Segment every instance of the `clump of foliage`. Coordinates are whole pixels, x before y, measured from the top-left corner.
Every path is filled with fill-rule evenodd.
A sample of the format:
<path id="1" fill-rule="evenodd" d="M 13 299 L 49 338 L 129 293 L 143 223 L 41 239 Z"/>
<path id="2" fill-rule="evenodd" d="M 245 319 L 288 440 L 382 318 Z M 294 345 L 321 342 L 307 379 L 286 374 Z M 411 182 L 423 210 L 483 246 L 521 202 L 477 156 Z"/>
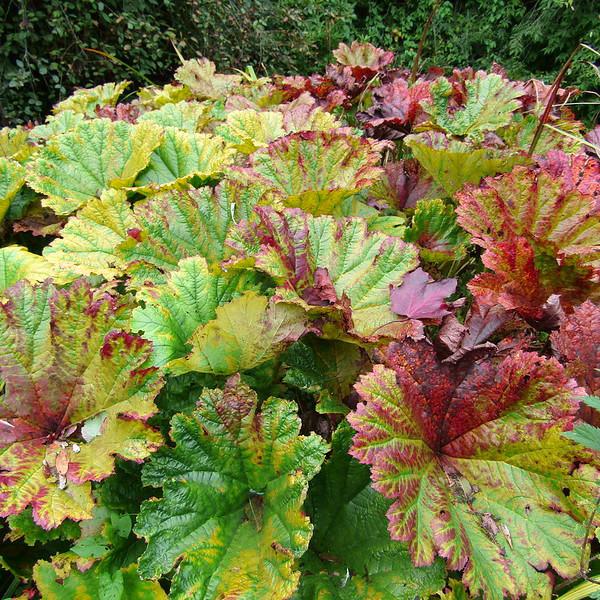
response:
<path id="1" fill-rule="evenodd" d="M 53 104 L 69 96 L 75 87 L 131 78 L 136 85 L 165 84 L 179 63 L 173 44 L 186 56 L 208 56 L 223 71 L 251 63 L 260 74 L 301 73 L 326 66 L 339 42 L 357 39 L 395 50 L 397 66 L 411 66 L 425 25 L 435 4 L 440 4 L 432 24 L 423 58 L 428 66 L 470 66 L 485 69 L 494 61 L 504 65 L 512 77 L 551 79 L 580 40 L 596 47 L 600 42 L 600 25 L 596 0 L 514 0 L 491 3 L 485 0 L 417 0 L 397 3 L 381 0 L 226 0 L 169 0 L 7 0 L 0 5 L 0 125 L 13 125 L 42 119 Z M 587 50 L 568 75 L 569 84 L 588 91 L 597 88 L 597 74 L 587 62 L 598 58 Z M 577 106 L 591 119 L 598 114 L 597 103 Z M 590 94 L 584 100 L 594 103 L 598 99 Z"/>
<path id="2" fill-rule="evenodd" d="M 0 131 L 0 200 L 3 246 L 0 250 L 0 510 L 5 536 L 1 558 L 10 586 L 4 597 L 37 598 L 355 600 L 413 598 L 547 598 L 597 567 L 588 554 L 598 527 L 600 316 L 600 168 L 597 130 L 589 132 L 561 102 L 541 121 L 551 89 L 540 81 L 510 80 L 502 69 L 406 72 L 393 68 L 393 54 L 365 43 L 341 44 L 323 75 L 259 78 L 249 71 L 222 75 L 206 57 L 182 62 L 170 83 L 129 92 L 127 82 L 80 89 L 56 106 L 43 124 Z"/>

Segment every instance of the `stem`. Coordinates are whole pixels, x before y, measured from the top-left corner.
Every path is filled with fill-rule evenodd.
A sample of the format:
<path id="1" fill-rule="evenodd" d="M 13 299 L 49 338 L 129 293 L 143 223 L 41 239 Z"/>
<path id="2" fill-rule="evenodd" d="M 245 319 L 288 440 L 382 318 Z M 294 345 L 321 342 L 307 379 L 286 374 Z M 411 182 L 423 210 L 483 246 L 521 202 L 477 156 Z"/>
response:
<path id="1" fill-rule="evenodd" d="M 144 81 L 150 85 L 155 85 L 154 82 L 138 70 L 131 66 L 126 63 L 115 56 L 103 51 L 91 48 L 84 47 L 83 49 L 88 52 L 97 54 L 114 62 L 124 67 L 132 72 L 137 75 L 140 79 Z"/>
<path id="2" fill-rule="evenodd" d="M 582 47 L 582 46 L 579 42 L 577 45 L 561 68 L 552 85 L 547 99 L 546 106 L 536 130 L 528 152 L 528 156 L 532 156 L 536 146 L 539 140 L 545 124 L 548 118 L 553 106 L 561 84 L 566 74 L 572 63 L 575 56 Z"/>
<path id="3" fill-rule="evenodd" d="M 589 598 L 591 593 L 600 590 L 600 585 L 591 582 L 585 581 L 578 585 L 559 597 L 557 600 L 579 600 Z"/>
<path id="4" fill-rule="evenodd" d="M 409 84 L 414 84 L 418 71 L 420 61 L 424 46 L 425 41 L 435 16 L 441 4 L 441 0 L 436 0 L 435 4 L 434 4 L 427 20 L 424 26 L 421 37 L 419 41 L 417 52 L 414 59 L 409 80 Z"/>
<path id="5" fill-rule="evenodd" d="M 560 129 L 552 126 L 552 125 L 547 124 L 544 126 L 558 133 L 583 145 L 590 147 L 598 153 L 600 153 L 600 147 L 593 144 L 582 138 L 578 138 L 578 137 Z"/>
<path id="6" fill-rule="evenodd" d="M 588 568 L 585 563 L 585 555 L 588 541 L 594 521 L 594 519 L 600 505 L 600 494 L 596 499 L 595 505 L 593 510 L 588 520 L 582 546 L 580 560 L 580 573 L 581 577 L 587 579 Z"/>
<path id="7" fill-rule="evenodd" d="M 362 107 L 362 103 L 366 94 L 370 89 L 373 83 L 378 79 L 379 75 L 379 73 L 377 73 L 368 81 L 364 89 L 358 98 L 357 104 L 357 108 L 361 108 Z"/>
<path id="8" fill-rule="evenodd" d="M 14 575 L 13 579 L 8 587 L 4 593 L 2 597 L 2 599 L 11 599 L 14 593 L 17 589 L 20 583 L 20 579 Z"/>
<path id="9" fill-rule="evenodd" d="M 183 65 L 185 62 L 185 60 L 183 56 L 177 47 L 174 41 L 172 39 L 170 40 L 174 50 L 178 57 L 178 58 Z"/>

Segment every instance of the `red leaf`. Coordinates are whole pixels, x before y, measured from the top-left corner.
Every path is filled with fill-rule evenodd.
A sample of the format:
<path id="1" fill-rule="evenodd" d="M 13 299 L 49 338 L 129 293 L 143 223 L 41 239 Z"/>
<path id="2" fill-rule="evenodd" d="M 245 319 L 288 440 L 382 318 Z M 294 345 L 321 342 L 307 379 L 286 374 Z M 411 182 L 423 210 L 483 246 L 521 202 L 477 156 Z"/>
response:
<path id="1" fill-rule="evenodd" d="M 58 291 L 48 283 L 34 288 L 22 281 L 5 292 L 6 302 L 0 306 L 0 374 L 5 385 L 0 410 L 0 516 L 17 514 L 28 506 L 32 507 L 34 520 L 46 529 L 54 528 L 66 518 L 77 520 L 91 517 L 93 502 L 88 481 L 100 481 L 113 473 L 115 456 L 140 461 L 160 445 L 161 436 L 144 423 L 156 410 L 153 400 L 163 383 L 156 370 L 143 367 L 151 352 L 151 342 L 117 328 L 129 319 L 129 306 L 118 299 L 92 289 L 82 278 L 67 289 Z M 100 417 L 104 419 L 91 439 L 82 434 L 86 424 Z"/>
<path id="2" fill-rule="evenodd" d="M 338 301 L 337 294 L 330 277 L 327 268 L 319 267 L 314 271 L 314 285 L 308 287 L 303 290 L 301 296 L 308 304 L 316 306 L 328 306 L 333 305 Z"/>
<path id="3" fill-rule="evenodd" d="M 382 86 L 373 91 L 373 106 L 366 111 L 357 114 L 357 120 L 363 123 L 369 135 L 375 137 L 389 139 L 395 139 L 401 137 L 410 131 L 413 125 L 424 113 L 421 107 L 421 101 L 431 101 L 430 83 L 426 81 L 421 81 L 410 87 L 405 79 L 399 78 Z"/>
<path id="4" fill-rule="evenodd" d="M 541 280 L 539 272 L 535 265 L 535 256 L 530 244 L 523 237 L 511 241 L 498 243 L 485 252 L 482 258 L 484 265 L 494 272 L 481 274 L 472 279 L 468 286 L 473 295 L 483 304 L 490 306 L 500 304 L 507 310 L 517 309 L 525 318 L 540 319 L 543 315 L 543 305 L 550 295 L 550 291 L 546 290 Z"/>
<path id="5" fill-rule="evenodd" d="M 578 383 L 586 388 L 587 392 L 592 395 L 600 394 L 600 307 L 589 301 L 587 301 L 575 309 L 573 313 L 564 319 L 558 331 L 552 333 L 551 340 L 555 354 L 566 363 L 568 373 L 577 379 Z"/>
<path id="6" fill-rule="evenodd" d="M 356 433 L 350 453 L 361 462 L 369 465 L 374 488 L 393 501 L 387 513 L 391 538 L 407 542 L 414 563 L 419 566 L 431 564 L 437 554 L 447 559 L 449 569 L 464 569 L 463 580 L 473 595 L 518 597 L 533 594 L 532 581 L 538 586 L 540 598 L 550 593 L 550 577 L 539 574 L 550 566 L 565 577 L 577 574 L 579 566 L 577 558 L 587 516 L 594 506 L 596 473 L 593 456 L 561 440 L 560 433 L 574 427 L 583 390 L 575 386 L 557 361 L 519 350 L 504 359 L 473 359 L 473 354 L 454 365 L 441 363 L 429 343 L 408 341 L 390 344 L 383 365 L 378 365 L 355 386 L 362 401 L 348 418 Z M 553 551 L 556 538 L 568 552 L 558 554 Z"/>
<path id="7" fill-rule="evenodd" d="M 471 291 L 487 304 L 499 303 L 508 309 L 516 309 L 526 318 L 540 319 L 545 311 L 543 305 L 552 294 L 560 295 L 563 306 L 567 309 L 598 294 L 600 248 L 597 243 L 600 232 L 600 166 L 597 161 L 583 154 L 572 156 L 553 150 L 534 167 L 516 167 L 512 172 L 493 178 L 488 176 L 479 187 L 469 185 L 456 195 L 459 205 L 457 209 L 458 221 L 473 236 L 473 242 L 486 249 L 482 262 L 495 273 L 478 276 L 470 284 Z"/>
<path id="8" fill-rule="evenodd" d="M 392 287 L 390 292 L 392 311 L 399 315 L 414 319 L 433 319 L 440 318 L 450 313 L 445 302 L 446 298 L 455 292 L 457 284 L 457 280 L 453 278 L 435 281 L 420 267 L 405 276 L 402 284 L 398 287 Z"/>
<path id="9" fill-rule="evenodd" d="M 439 341 L 452 353 L 443 361 L 453 363 L 457 362 L 470 352 L 475 350 L 496 349 L 495 345 L 487 341 L 492 335 L 510 319 L 510 314 L 500 305 L 487 306 L 474 303 L 463 325 L 458 321 L 454 315 L 449 315 L 444 321 L 439 333 Z"/>
<path id="10" fill-rule="evenodd" d="M 369 197 L 372 204 L 402 210 L 406 208 L 414 208 L 419 200 L 438 196 L 440 191 L 429 174 L 422 168 L 419 162 L 413 159 L 406 159 L 398 162 L 392 162 L 385 165 L 382 177 L 369 189 Z"/>

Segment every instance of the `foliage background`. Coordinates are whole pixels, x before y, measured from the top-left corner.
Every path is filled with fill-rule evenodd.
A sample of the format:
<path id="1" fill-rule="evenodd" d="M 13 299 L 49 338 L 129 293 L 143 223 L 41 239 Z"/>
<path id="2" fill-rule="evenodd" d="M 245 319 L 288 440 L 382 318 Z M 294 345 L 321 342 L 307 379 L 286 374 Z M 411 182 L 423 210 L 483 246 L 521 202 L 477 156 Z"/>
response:
<path id="1" fill-rule="evenodd" d="M 200 54 L 211 58 L 221 70 L 248 64 L 254 65 L 258 74 L 312 72 L 325 64 L 340 41 L 362 40 L 396 51 L 398 64 L 411 64 L 423 26 L 435 0 L 390 1 L 379 0 L 4 0 L 0 9 L 0 122 L 11 125 L 41 118 L 55 102 L 71 93 L 74 87 L 129 78 L 141 85 L 145 82 L 166 83 L 179 61 L 170 41 L 174 41 L 186 59 Z M 550 81 L 579 40 L 600 46 L 600 17 L 596 0 L 444 0 L 434 21 L 425 50 L 425 64 L 488 67 L 493 60 L 504 65 L 512 78 L 536 76 Z M 581 53 L 566 82 L 586 90 L 597 88 L 598 76 L 587 61 L 593 54 Z M 90 47 L 118 57 L 124 65 L 84 50 Z"/>

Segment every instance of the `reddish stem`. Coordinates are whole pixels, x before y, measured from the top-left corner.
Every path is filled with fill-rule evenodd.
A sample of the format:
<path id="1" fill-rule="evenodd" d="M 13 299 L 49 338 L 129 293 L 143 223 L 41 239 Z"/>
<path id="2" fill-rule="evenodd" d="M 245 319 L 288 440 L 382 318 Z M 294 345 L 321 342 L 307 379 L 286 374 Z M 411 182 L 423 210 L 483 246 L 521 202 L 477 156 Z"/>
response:
<path id="1" fill-rule="evenodd" d="M 540 138 L 545 124 L 548 119 L 561 84 L 577 53 L 582 47 L 580 43 L 577 45 L 561 68 L 552 85 L 548 96 L 546 106 L 536 130 L 532 141 L 527 154 L 531 157 Z"/>
<path id="2" fill-rule="evenodd" d="M 434 5 L 424 26 L 418 46 L 417 52 L 414 59 L 410 76 L 409 81 L 411 85 L 415 82 L 418 71 L 420 60 L 423 50 L 425 41 L 435 16 L 441 4 L 441 0 L 436 0 Z"/>

